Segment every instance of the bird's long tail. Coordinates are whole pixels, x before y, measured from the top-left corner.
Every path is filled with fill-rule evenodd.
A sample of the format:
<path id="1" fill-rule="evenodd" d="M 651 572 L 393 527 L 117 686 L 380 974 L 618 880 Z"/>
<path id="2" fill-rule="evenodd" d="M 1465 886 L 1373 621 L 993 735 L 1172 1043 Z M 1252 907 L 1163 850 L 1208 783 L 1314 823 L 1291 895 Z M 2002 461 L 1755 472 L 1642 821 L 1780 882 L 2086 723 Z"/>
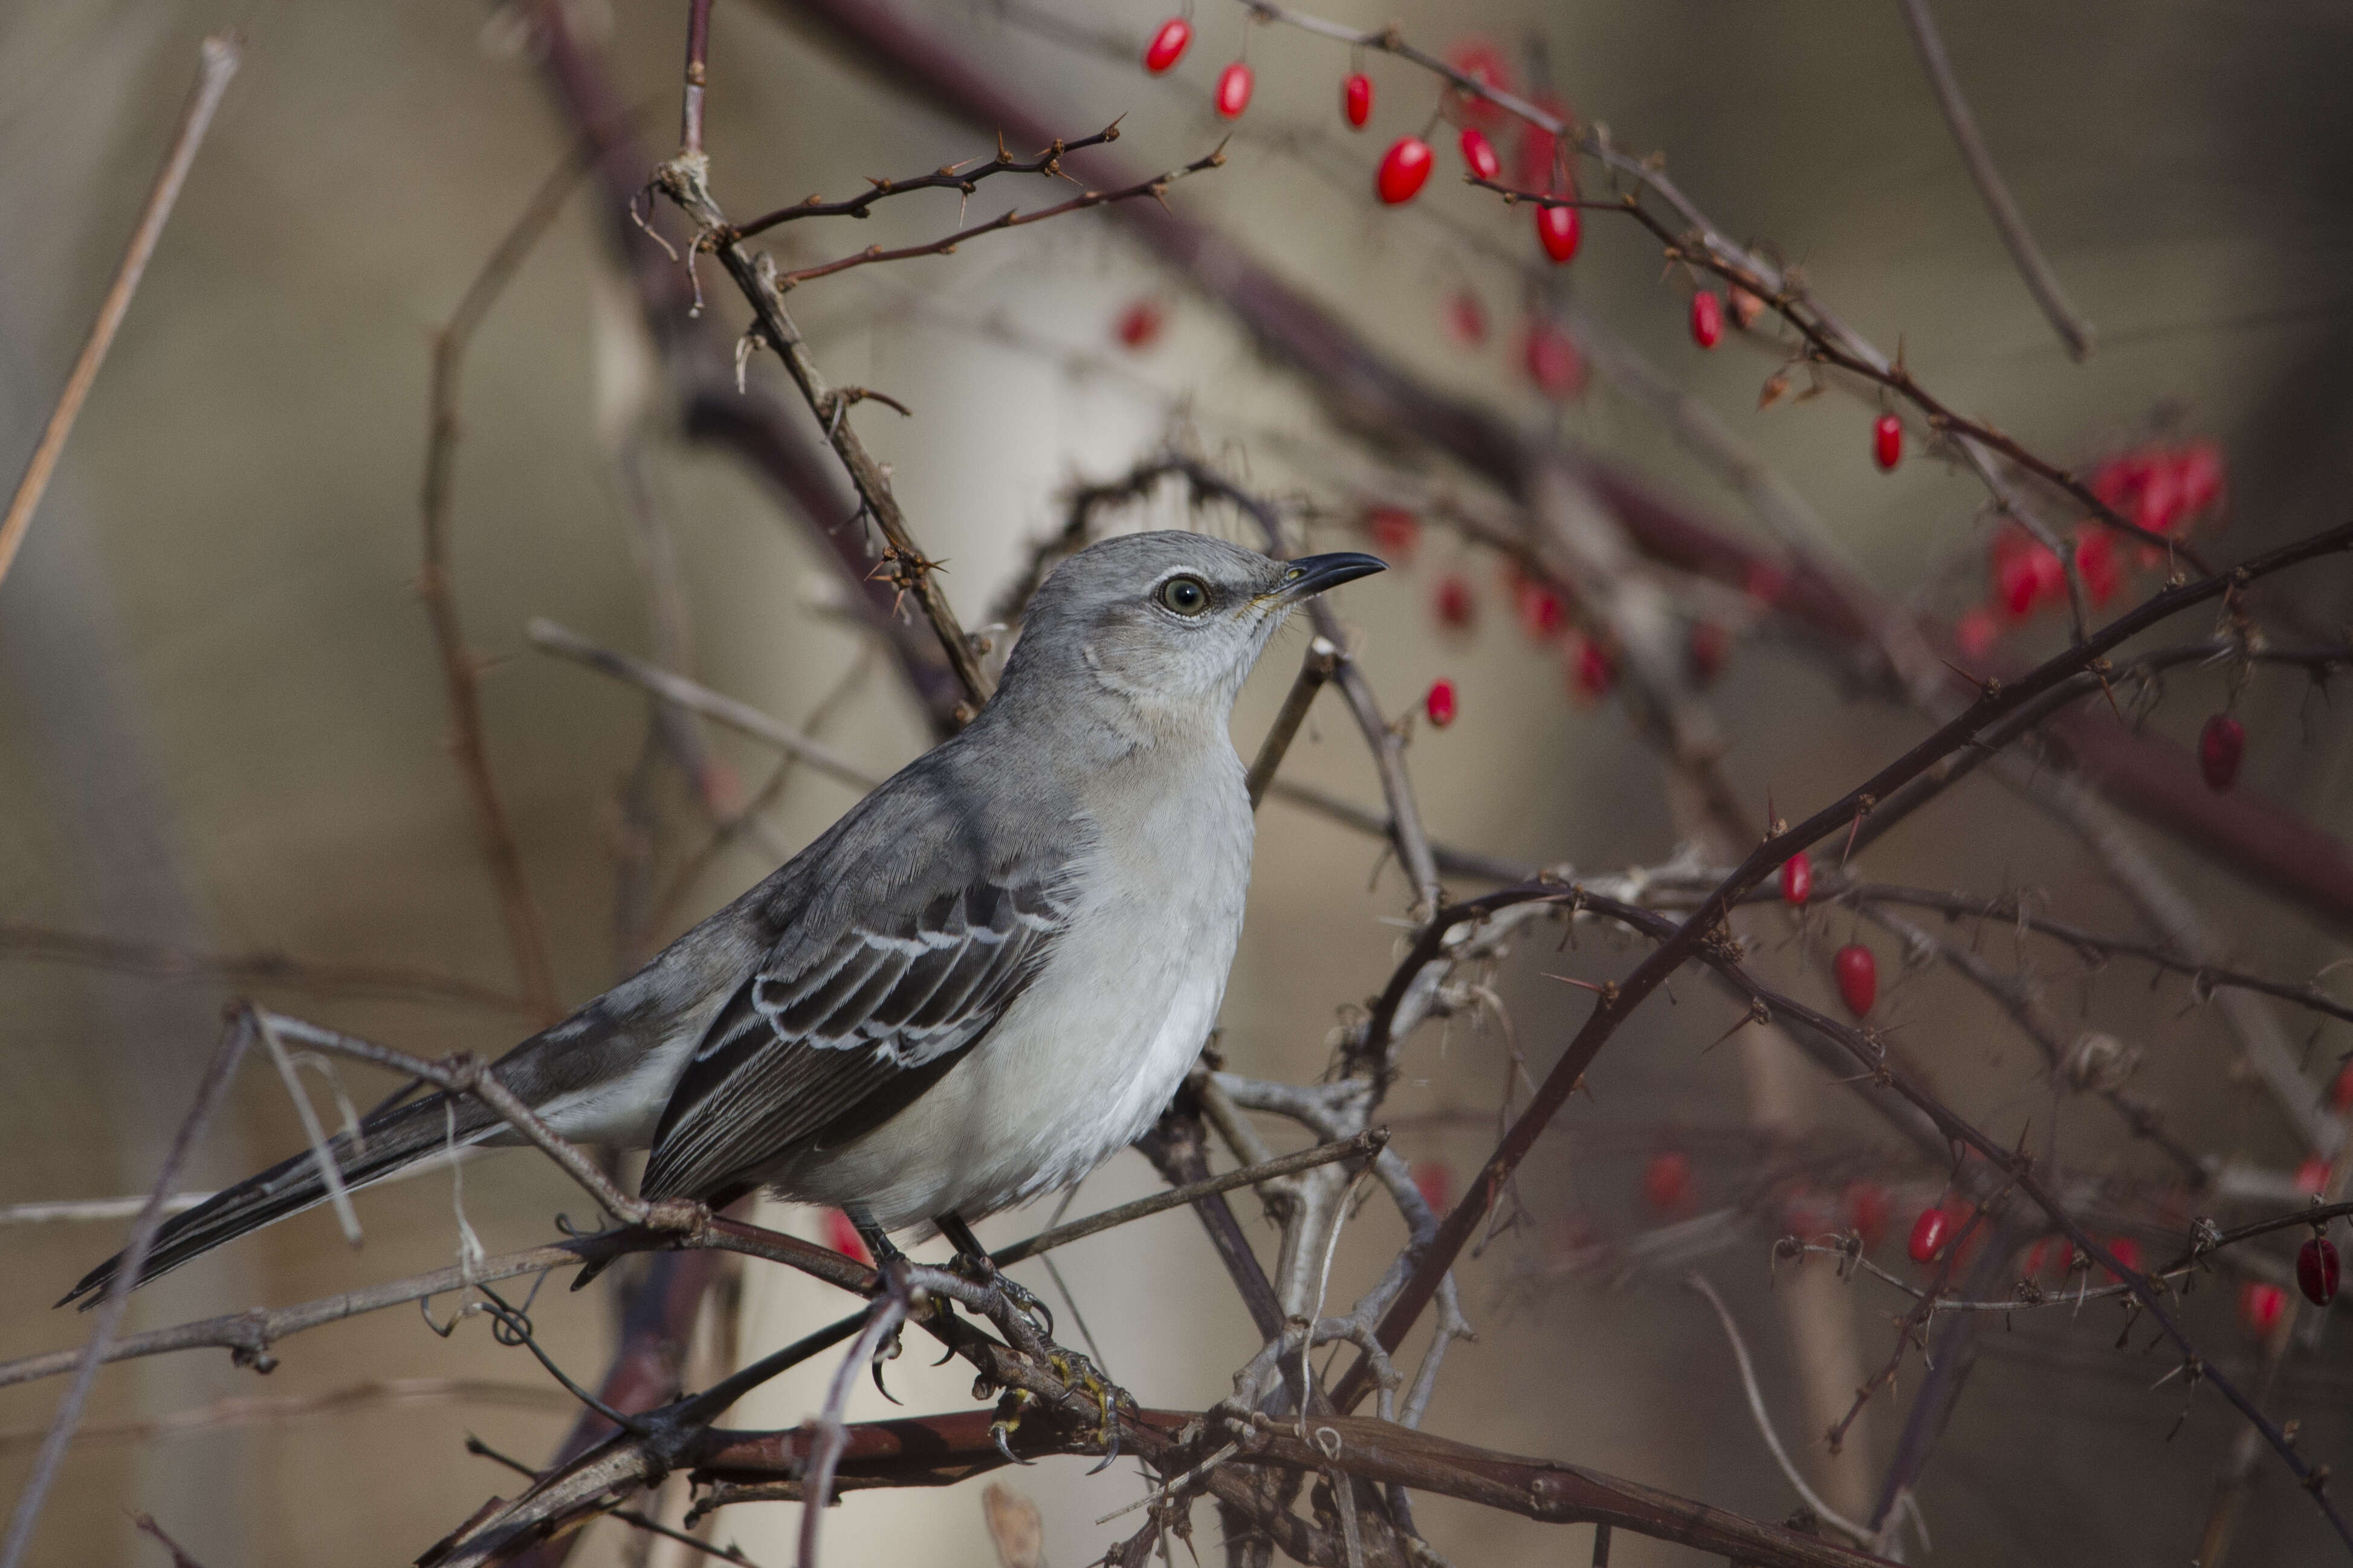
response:
<path id="1" fill-rule="evenodd" d="M 167 1220 L 159 1231 L 137 1282 L 142 1285 L 222 1245 L 326 1200 L 327 1191 L 313 1152 L 308 1149 L 214 1195 L 203 1204 Z M 341 1132 L 327 1144 L 347 1188 L 384 1179 L 452 1147 L 466 1149 L 500 1124 L 496 1115 L 477 1100 L 438 1094 L 381 1111 L 363 1122 L 358 1142 Z M 89 1272 L 58 1305 L 77 1302 L 86 1309 L 98 1303 L 113 1281 L 122 1259 L 120 1253 Z"/>

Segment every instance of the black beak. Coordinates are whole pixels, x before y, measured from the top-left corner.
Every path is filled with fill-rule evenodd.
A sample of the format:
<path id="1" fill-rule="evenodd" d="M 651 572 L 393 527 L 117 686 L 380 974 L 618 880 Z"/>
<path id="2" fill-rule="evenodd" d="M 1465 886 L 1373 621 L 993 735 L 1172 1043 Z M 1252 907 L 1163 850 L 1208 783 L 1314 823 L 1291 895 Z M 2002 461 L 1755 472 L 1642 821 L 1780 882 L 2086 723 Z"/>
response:
<path id="1" fill-rule="evenodd" d="M 1298 558 L 1288 564 L 1275 592 L 1291 599 L 1303 599 L 1367 575 L 1387 570 L 1387 563 L 1377 557 L 1361 552 L 1343 552 Z"/>

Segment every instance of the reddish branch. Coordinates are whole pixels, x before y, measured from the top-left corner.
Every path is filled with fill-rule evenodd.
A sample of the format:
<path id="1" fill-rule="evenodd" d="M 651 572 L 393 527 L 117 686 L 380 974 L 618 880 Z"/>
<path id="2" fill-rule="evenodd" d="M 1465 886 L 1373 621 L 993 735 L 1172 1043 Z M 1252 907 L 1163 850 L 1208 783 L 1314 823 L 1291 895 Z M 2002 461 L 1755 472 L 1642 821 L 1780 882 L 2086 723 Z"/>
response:
<path id="1" fill-rule="evenodd" d="M 1311 1423 L 1323 1447 L 1303 1440 L 1291 1424 L 1264 1424 L 1248 1429 L 1238 1465 L 1275 1465 L 1310 1472 L 1334 1468 L 1375 1481 L 1468 1500 L 1548 1523 L 1600 1523 L 1764 1568 L 1846 1568 L 1883 1561 L 1824 1540 L 1749 1519 L 1588 1468 L 1482 1449 L 1395 1424 L 1359 1417 L 1327 1416 Z M 855 1424 L 840 1460 L 837 1487 L 946 1485 L 1005 1464 L 988 1438 L 987 1411 Z M 695 1461 L 698 1479 L 741 1484 L 793 1479 L 808 1451 L 809 1433 L 798 1428 L 766 1434 L 715 1433 Z M 1024 1425 L 1012 1442 L 1022 1458 L 1101 1451 L 1092 1430 L 1041 1422 Z M 1216 1428 L 1220 1414 L 1144 1409 L 1125 1418 L 1142 1441 L 1155 1438 L 1171 1449 L 1186 1429 Z M 1215 1447 L 1218 1440 L 1198 1436 L 1181 1451 Z"/>

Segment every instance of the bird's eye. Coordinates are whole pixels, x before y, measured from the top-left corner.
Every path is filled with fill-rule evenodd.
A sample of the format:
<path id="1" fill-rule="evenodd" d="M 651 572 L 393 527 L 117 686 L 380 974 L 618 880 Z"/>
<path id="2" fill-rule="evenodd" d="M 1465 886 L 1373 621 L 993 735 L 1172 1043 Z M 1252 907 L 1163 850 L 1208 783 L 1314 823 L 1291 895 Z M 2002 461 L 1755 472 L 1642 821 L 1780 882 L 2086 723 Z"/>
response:
<path id="1" fill-rule="evenodd" d="M 1156 596 L 1160 604 L 1169 611 L 1186 617 L 1199 616 L 1209 607 L 1210 597 L 1207 585 L 1198 578 L 1188 575 L 1178 575 L 1169 579 L 1159 587 Z"/>

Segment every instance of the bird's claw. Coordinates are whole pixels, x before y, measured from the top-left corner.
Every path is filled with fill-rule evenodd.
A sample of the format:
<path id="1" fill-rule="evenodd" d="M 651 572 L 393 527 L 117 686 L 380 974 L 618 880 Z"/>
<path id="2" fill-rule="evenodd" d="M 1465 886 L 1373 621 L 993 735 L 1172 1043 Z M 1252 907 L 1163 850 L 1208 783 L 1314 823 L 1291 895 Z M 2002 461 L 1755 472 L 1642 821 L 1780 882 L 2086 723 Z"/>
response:
<path id="1" fill-rule="evenodd" d="M 1010 1447 L 1009 1438 L 1013 1431 L 1019 1426 L 1023 1410 L 1037 1398 L 1027 1390 L 1015 1389 L 1007 1391 L 999 1402 L 999 1414 L 988 1429 L 992 1443 L 1008 1463 L 1029 1467 L 1035 1463 L 1016 1454 Z"/>
<path id="2" fill-rule="evenodd" d="M 894 1328 L 889 1338 L 877 1350 L 871 1363 L 871 1372 L 874 1384 L 882 1396 L 895 1405 L 903 1406 L 903 1403 L 890 1394 L 883 1378 L 883 1365 L 887 1361 L 895 1360 L 902 1352 L 902 1330 Z"/>

